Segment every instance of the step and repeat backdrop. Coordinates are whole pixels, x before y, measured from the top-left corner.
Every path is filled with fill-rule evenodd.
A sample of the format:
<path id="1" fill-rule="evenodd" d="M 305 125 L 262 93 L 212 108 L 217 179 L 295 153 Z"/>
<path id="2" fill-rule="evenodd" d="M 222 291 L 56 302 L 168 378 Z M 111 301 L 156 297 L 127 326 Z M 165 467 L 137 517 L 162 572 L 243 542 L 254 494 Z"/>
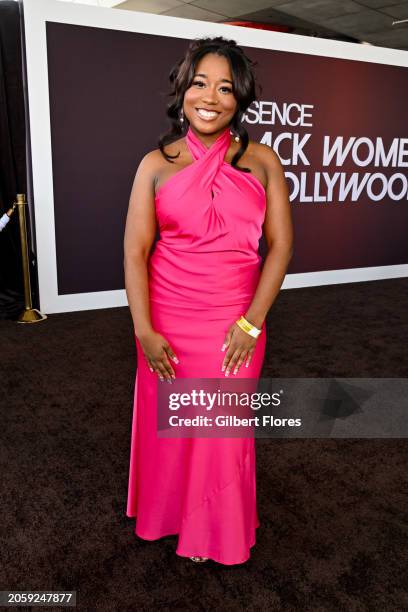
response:
<path id="1" fill-rule="evenodd" d="M 282 288 L 312 286 L 408 276 L 408 124 L 406 118 L 406 96 L 408 89 L 408 52 L 232 26 L 44 0 L 25 0 L 24 4 L 34 206 L 41 307 L 44 312 L 61 312 L 127 305 L 123 267 L 123 236 L 130 192 L 138 163 L 147 152 L 157 147 L 157 138 L 167 127 L 165 111 L 168 100 L 170 69 L 185 53 L 190 38 L 220 35 L 236 40 L 256 64 L 255 73 L 263 91 L 243 118 L 251 139 L 272 146 L 281 159 L 288 184 L 295 231 L 295 252 Z M 265 254 L 265 241 L 261 240 L 260 251 Z"/>

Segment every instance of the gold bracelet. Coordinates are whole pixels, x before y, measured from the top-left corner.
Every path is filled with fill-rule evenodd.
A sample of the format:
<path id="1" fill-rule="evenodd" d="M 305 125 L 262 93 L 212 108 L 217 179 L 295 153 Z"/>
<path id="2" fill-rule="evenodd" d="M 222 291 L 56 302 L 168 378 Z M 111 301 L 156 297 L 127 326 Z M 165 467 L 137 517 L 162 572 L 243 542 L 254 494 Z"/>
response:
<path id="1" fill-rule="evenodd" d="M 255 338 L 256 338 L 260 335 L 262 330 L 257 328 L 246 320 L 244 316 L 245 315 L 241 315 L 240 319 L 237 320 L 236 323 L 242 330 L 250 335 Z"/>

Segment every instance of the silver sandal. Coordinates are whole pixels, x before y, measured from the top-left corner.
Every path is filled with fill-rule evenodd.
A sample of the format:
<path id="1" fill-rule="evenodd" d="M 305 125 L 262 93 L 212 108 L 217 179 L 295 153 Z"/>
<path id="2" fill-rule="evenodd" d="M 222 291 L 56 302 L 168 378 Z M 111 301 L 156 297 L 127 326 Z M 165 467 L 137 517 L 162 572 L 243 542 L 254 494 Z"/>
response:
<path id="1" fill-rule="evenodd" d="M 206 561 L 209 559 L 205 557 L 195 556 L 191 556 L 190 559 L 195 562 L 201 563 Z"/>

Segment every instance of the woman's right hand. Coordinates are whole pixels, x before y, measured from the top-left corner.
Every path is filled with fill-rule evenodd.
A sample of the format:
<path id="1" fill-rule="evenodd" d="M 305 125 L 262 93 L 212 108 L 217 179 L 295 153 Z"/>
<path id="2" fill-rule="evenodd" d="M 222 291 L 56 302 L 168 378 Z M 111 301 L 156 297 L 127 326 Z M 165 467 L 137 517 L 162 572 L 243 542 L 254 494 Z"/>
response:
<path id="1" fill-rule="evenodd" d="M 139 341 L 146 359 L 149 367 L 152 372 L 156 371 L 160 379 L 161 380 L 165 379 L 170 383 L 172 378 L 175 379 L 175 373 L 169 360 L 172 359 L 175 363 L 179 363 L 178 359 L 170 345 L 164 337 L 159 333 L 153 330 L 139 339 Z"/>

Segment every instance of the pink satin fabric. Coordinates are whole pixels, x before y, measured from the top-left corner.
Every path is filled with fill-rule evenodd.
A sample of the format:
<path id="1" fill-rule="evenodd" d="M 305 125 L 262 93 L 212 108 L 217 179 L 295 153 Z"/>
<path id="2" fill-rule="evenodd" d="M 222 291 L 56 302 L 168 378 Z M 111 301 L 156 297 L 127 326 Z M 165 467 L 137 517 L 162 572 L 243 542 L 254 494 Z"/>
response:
<path id="1" fill-rule="evenodd" d="M 265 187 L 252 174 L 241 172 L 223 160 L 231 143 L 229 126 L 208 149 L 189 127 L 186 140 L 194 162 L 169 178 L 156 194 L 156 215 L 160 230 L 160 238 L 149 260 L 149 290 L 151 317 L 154 329 L 167 339 L 179 359 L 179 364 L 171 363 L 177 378 L 219 378 L 225 353 L 221 349 L 227 330 L 250 305 L 259 279 L 261 259 L 257 251 L 266 209 Z M 150 371 L 139 342 L 136 337 L 137 359 L 127 509 L 127 517 L 137 517 L 135 532 L 141 538 L 153 540 L 172 534 L 178 534 L 177 554 L 181 556 L 204 556 L 226 565 L 243 563 L 249 558 L 259 524 L 256 503 L 255 448 L 252 438 L 157 438 L 157 386 L 169 384 L 158 380 L 157 374 Z M 241 366 L 236 378 L 258 378 L 264 360 L 266 332 L 264 323 L 249 367 Z"/>

